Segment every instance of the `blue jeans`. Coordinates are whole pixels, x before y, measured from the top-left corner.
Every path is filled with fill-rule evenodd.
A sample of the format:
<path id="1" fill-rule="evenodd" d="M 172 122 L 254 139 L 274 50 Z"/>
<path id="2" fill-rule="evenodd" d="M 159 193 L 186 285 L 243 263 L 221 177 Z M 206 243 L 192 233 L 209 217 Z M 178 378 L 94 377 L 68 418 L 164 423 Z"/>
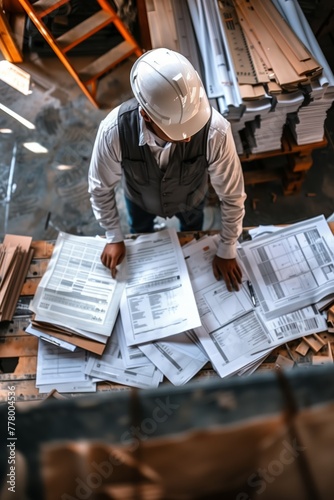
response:
<path id="1" fill-rule="evenodd" d="M 157 216 L 155 214 L 151 214 L 145 211 L 126 197 L 125 197 L 131 234 L 142 233 L 149 233 L 154 231 L 154 220 Z M 203 211 L 205 203 L 205 197 L 202 202 L 196 207 L 189 211 L 176 213 L 175 216 L 180 220 L 180 231 L 198 231 L 202 230 L 204 215 Z"/>

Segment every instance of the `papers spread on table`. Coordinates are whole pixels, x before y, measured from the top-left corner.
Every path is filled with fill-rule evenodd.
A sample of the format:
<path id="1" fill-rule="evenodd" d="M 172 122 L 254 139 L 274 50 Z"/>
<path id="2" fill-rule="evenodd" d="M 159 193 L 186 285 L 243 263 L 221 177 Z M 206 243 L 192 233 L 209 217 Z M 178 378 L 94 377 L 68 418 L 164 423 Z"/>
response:
<path id="1" fill-rule="evenodd" d="M 54 328 L 63 323 L 77 332 L 78 338 L 83 338 L 86 331 L 93 337 L 106 336 L 103 353 L 78 347 L 74 352 L 66 343 L 72 338 L 57 337 L 64 342 L 39 351 L 38 383 L 44 390 L 49 387 L 50 377 L 45 367 L 55 355 L 59 358 L 63 376 L 51 374 L 63 388 L 87 386 L 90 391 L 97 379 L 140 388 L 157 387 L 165 376 L 174 386 L 186 383 L 209 362 L 220 377 L 251 374 L 274 348 L 295 339 L 327 330 L 326 318 L 322 313 L 326 297 L 332 297 L 334 286 L 334 238 L 324 217 L 320 216 L 291 226 L 261 228 L 260 234 L 254 233 L 253 240 L 242 243 L 238 249 L 239 263 L 243 270 L 243 280 L 239 292 L 229 292 L 223 280 L 217 281 L 212 273 L 212 260 L 217 250 L 218 236 L 206 236 L 199 240 L 193 240 L 181 248 L 175 229 L 170 229 L 143 236 L 127 242 L 126 279 L 113 283 L 109 271 L 100 266 L 99 258 L 104 242 L 91 238 L 61 235 L 53 263 L 41 283 L 42 287 L 33 302 L 33 307 L 45 321 L 46 314 L 39 312 L 47 307 L 49 319 L 55 318 Z M 62 356 L 67 348 L 64 359 L 82 363 L 81 370 L 87 378 L 74 380 Z M 91 318 L 96 297 L 103 299 L 103 313 L 96 329 Z M 44 339 L 48 336 L 36 330 L 34 322 L 26 331 Z M 114 293 L 118 283 L 122 288 L 122 297 Z M 107 318 L 113 318 L 108 330 L 104 328 Z M 79 312 L 87 306 L 87 314 L 79 318 Z M 54 341 L 51 328 L 49 341 Z M 124 278 L 125 264 L 120 276 Z M 109 315 L 111 303 L 113 314 Z M 251 283 L 256 299 L 252 295 Z"/>

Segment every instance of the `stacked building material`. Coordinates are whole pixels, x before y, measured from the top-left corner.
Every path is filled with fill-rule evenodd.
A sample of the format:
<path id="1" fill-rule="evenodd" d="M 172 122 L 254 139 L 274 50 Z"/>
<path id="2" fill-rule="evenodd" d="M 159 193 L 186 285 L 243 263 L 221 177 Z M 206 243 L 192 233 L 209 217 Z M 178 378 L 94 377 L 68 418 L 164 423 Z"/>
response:
<path id="1" fill-rule="evenodd" d="M 283 130 L 285 126 L 289 127 L 297 145 L 321 142 L 324 136 L 324 122 L 334 99 L 334 76 L 297 0 L 190 0 L 186 2 L 154 0 L 148 3 L 148 15 L 153 47 L 166 46 L 179 51 L 189 58 L 201 75 L 211 102 L 231 123 L 238 154 L 259 153 L 280 149 Z M 157 22 L 169 27 L 159 29 Z"/>

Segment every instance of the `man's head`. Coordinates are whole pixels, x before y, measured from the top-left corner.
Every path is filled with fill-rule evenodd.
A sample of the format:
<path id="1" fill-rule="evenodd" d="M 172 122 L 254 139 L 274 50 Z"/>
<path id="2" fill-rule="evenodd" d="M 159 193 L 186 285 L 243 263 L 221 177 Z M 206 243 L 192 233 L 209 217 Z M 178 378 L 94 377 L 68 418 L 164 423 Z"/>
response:
<path id="1" fill-rule="evenodd" d="M 144 53 L 133 65 L 130 76 L 130 81 L 133 92 L 145 113 L 160 130 L 172 141 L 184 141 L 192 136 L 205 126 L 211 115 L 211 108 L 202 82 L 197 72 L 188 60 L 182 55 L 174 51 L 164 48 L 159 48 Z"/>

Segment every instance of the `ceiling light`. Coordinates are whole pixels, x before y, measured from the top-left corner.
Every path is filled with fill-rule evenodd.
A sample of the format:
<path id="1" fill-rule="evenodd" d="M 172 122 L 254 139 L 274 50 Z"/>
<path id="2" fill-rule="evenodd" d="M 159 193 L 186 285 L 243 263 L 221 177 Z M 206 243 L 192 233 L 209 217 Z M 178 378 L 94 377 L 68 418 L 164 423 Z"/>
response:
<path id="1" fill-rule="evenodd" d="M 26 127 L 30 129 L 35 129 L 35 125 L 24 118 L 9 108 L 0 103 L 0 110 L 2 110 L 6 113 L 14 118 Z"/>
<path id="2" fill-rule="evenodd" d="M 60 164 L 56 166 L 56 169 L 61 171 L 70 170 L 74 167 L 73 166 L 62 164 Z"/>
<path id="3" fill-rule="evenodd" d="M 36 142 L 27 142 L 22 145 L 27 149 L 33 152 L 38 154 L 43 153 L 47 153 L 48 151 L 48 149 L 47 149 L 40 144 Z"/>

